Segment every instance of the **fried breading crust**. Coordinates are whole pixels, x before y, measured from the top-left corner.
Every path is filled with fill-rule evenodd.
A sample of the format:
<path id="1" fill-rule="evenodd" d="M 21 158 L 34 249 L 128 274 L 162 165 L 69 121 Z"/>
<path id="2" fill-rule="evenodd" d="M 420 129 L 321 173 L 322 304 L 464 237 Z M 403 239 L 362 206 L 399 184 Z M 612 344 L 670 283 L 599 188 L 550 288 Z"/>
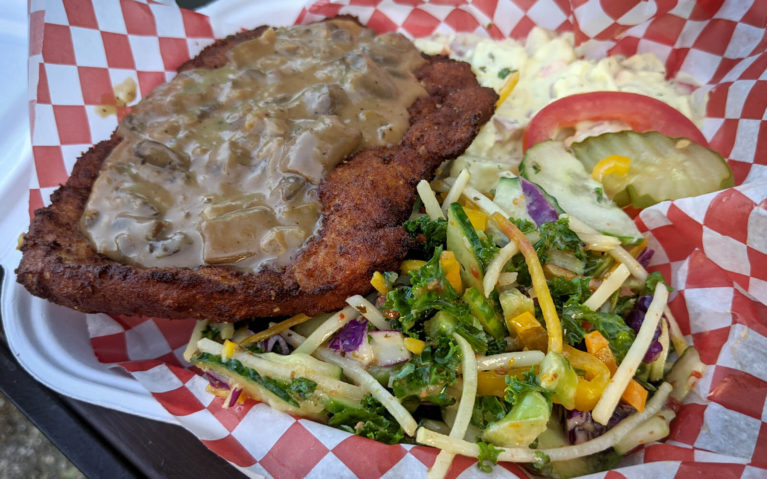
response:
<path id="1" fill-rule="evenodd" d="M 285 316 L 301 312 L 312 315 L 341 308 L 349 295 L 369 292 L 371 275 L 376 271 L 396 270 L 412 243 L 401 225 L 409 217 L 415 197 L 415 186 L 420 179 L 431 179 L 440 162 L 456 157 L 468 147 L 480 128 L 492 115 L 497 95 L 490 89 L 480 87 L 468 65 L 441 57 L 427 57 L 427 61 L 415 74 L 431 95 L 418 100 L 410 107 L 411 125 L 398 146 L 362 151 L 329 173 L 320 186 L 322 228 L 287 266 L 281 269 L 265 268 L 251 275 L 224 267 L 204 266 L 196 268 L 145 268 L 119 263 L 97 253 L 78 225 L 102 162 L 120 139 L 116 134 L 92 147 L 79 158 L 68 181 L 53 193 L 49 207 L 37 210 L 22 245 L 23 258 L 17 270 L 17 280 L 33 294 L 83 312 L 149 316 L 182 319 L 192 318 L 231 321 L 251 318 Z M 237 34 L 219 42 L 180 68 L 213 67 L 220 64 L 225 49 L 261 33 L 257 31 Z"/>

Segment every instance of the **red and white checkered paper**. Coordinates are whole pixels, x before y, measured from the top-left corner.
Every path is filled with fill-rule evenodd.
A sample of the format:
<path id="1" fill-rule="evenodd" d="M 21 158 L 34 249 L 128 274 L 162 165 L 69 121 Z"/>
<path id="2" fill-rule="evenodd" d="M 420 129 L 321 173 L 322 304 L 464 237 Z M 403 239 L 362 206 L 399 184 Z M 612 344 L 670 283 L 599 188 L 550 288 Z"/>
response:
<path id="1" fill-rule="evenodd" d="M 738 186 L 725 191 L 657 205 L 642 212 L 637 222 L 650 236 L 650 246 L 656 251 L 652 267 L 663 272 L 675 288 L 670 306 L 688 340 L 695 344 L 709 367 L 673 423 L 671 435 L 664 443 L 651 445 L 630 456 L 624 467 L 594 477 L 765 477 L 767 470 L 767 125 L 767 5 L 764 1 L 602 0 L 441 0 L 425 3 L 418 0 L 324 0 L 302 9 L 298 24 L 337 14 L 352 14 L 380 32 L 397 30 L 412 36 L 465 31 L 522 39 L 536 25 L 561 32 L 569 31 L 594 54 L 629 54 L 651 51 L 664 60 L 670 76 L 693 78 L 711 91 L 703 131 L 712 146 L 728 158 Z M 212 29 L 207 17 L 169 5 L 128 0 L 32 0 L 30 4 L 30 106 L 35 174 L 30 190 L 30 212 L 47 203 L 50 192 L 66 179 L 76 158 L 90 145 L 109 136 L 118 118 L 97 116 L 95 107 L 115 101 L 112 86 L 133 77 L 141 96 L 173 76 L 176 67 L 212 40 Z M 183 365 L 180 356 L 194 322 L 96 315 L 87 317 L 93 349 L 100 361 L 127 369 L 173 416 L 212 450 L 247 472 L 277 477 L 423 477 L 438 453 L 429 447 L 402 445 L 388 446 L 271 410 L 266 405 L 253 402 L 223 410 L 221 400 L 205 392 L 206 382 Z M 448 477 L 483 477 L 469 458 L 456 458 Z M 493 469 L 496 477 L 524 476 L 520 467 L 502 463 Z M 253 19 L 253 27 L 269 20 Z"/>

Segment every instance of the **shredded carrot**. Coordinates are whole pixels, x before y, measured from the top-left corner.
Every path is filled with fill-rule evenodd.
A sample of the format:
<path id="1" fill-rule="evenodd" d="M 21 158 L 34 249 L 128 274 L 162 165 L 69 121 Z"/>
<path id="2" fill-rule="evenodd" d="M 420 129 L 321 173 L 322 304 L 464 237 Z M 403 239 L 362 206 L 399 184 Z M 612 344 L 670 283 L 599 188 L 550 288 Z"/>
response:
<path id="1" fill-rule="evenodd" d="M 622 395 L 621 399 L 633 407 L 639 412 L 643 412 L 644 410 L 648 395 L 648 391 L 639 383 L 636 380 L 632 379 L 627 386 Z"/>
<path id="2" fill-rule="evenodd" d="M 563 344 L 562 329 L 560 321 L 548 287 L 541 263 L 533 246 L 524 234 L 511 222 L 498 212 L 491 215 L 501 230 L 511 241 L 515 241 L 523 255 L 531 276 L 534 290 L 544 317 L 548 338 L 548 351 L 561 353 Z"/>
<path id="3" fill-rule="evenodd" d="M 606 365 L 610 371 L 610 375 L 614 374 L 617 368 L 617 363 L 613 353 L 609 346 L 609 342 L 599 331 L 595 330 L 585 335 L 585 344 L 588 352 L 596 357 Z"/>
<path id="4" fill-rule="evenodd" d="M 303 313 L 300 313 L 274 325 L 267 329 L 254 334 L 240 342 L 241 345 L 249 344 L 260 341 L 281 333 L 292 327 L 307 321 L 312 318 Z"/>
<path id="5" fill-rule="evenodd" d="M 608 341 L 599 331 L 595 330 L 585 335 L 585 344 L 588 352 L 592 354 L 596 351 L 610 345 Z"/>

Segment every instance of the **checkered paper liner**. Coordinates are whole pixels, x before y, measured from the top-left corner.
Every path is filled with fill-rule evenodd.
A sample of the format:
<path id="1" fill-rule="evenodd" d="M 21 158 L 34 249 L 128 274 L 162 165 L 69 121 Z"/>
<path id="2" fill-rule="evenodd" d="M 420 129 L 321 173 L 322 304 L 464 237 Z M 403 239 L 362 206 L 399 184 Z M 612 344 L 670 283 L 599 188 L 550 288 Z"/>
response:
<path id="1" fill-rule="evenodd" d="M 694 344 L 709 367 L 673 422 L 671 434 L 664 443 L 647 446 L 627 458 L 623 467 L 593 477 L 686 477 L 697 475 L 749 478 L 767 475 L 767 121 L 767 3 L 760 1 L 680 1 L 534 0 L 418 1 L 345 0 L 316 2 L 302 9 L 296 23 L 305 23 L 337 14 L 351 14 L 380 32 L 398 30 L 411 36 L 468 31 L 521 39 L 536 25 L 560 32 L 571 31 L 590 55 L 654 52 L 664 61 L 670 76 L 693 78 L 710 91 L 703 132 L 713 147 L 727 157 L 739 186 L 721 192 L 660 204 L 643 211 L 637 221 L 656 252 L 651 269 L 662 271 L 675 288 L 670 306 L 688 340 Z M 48 195 L 66 179 L 77 157 L 94 143 L 109 136 L 126 109 L 116 101 L 113 86 L 134 80 L 139 98 L 173 76 L 176 68 L 214 39 L 208 17 L 167 4 L 129 0 L 30 0 L 29 101 L 35 171 L 29 194 L 30 212 L 48 203 Z M 205 392 L 206 381 L 184 366 L 181 355 L 194 322 L 90 315 L 87 320 L 93 350 L 101 362 L 126 369 L 182 424 L 211 449 L 246 472 L 275 477 L 424 477 L 438 451 L 424 446 L 379 444 L 308 420 L 290 417 L 253 401 L 225 410 L 220 399 Z M 448 477 L 484 477 L 468 458 L 456 457 Z M 521 468 L 513 464 L 498 464 L 493 472 L 496 477 L 525 476 Z M 105 105 L 116 107 L 117 115 L 102 117 L 97 111 Z M 251 25 L 269 23 L 269 18 L 256 18 Z"/>

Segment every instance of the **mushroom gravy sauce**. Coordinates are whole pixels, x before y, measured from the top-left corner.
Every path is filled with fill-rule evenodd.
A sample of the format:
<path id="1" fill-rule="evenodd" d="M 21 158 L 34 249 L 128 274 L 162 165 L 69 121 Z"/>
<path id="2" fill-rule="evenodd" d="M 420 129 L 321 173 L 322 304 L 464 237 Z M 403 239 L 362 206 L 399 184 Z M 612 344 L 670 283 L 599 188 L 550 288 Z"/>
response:
<path id="1" fill-rule="evenodd" d="M 265 30 L 259 38 L 241 43 L 228 51 L 228 62 L 223 68 L 186 70 L 159 87 L 137 105 L 118 127 L 122 140 L 105 161 L 81 220 L 81 227 L 99 252 L 115 260 L 147 267 L 229 265 L 244 271 L 254 271 L 265 264 L 284 265 L 319 228 L 320 206 L 317 188 L 324 176 L 349 155 L 366 148 L 398 143 L 409 125 L 408 107 L 426 92 L 412 73 L 425 61 L 410 41 L 398 34 L 379 35 L 351 21 L 338 19 L 309 25 Z"/>

